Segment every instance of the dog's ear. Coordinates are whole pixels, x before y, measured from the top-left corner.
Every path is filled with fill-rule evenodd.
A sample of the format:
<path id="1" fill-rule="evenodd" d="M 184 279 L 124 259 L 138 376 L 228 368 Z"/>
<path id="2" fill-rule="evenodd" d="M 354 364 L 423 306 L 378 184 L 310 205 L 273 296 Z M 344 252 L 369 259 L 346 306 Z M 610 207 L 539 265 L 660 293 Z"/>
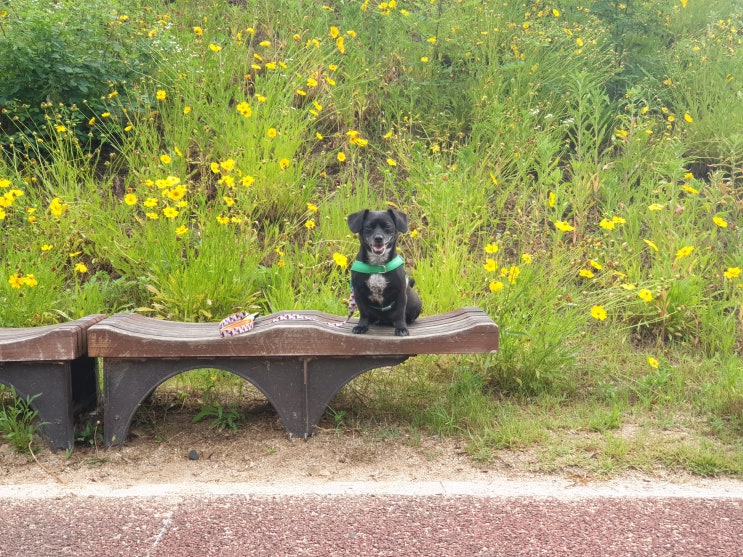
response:
<path id="1" fill-rule="evenodd" d="M 408 224 L 407 215 L 395 209 L 387 209 L 391 216 L 398 232 L 406 232 L 408 229 Z"/>
<path id="2" fill-rule="evenodd" d="M 362 230 L 364 221 L 369 211 L 368 209 L 364 210 L 353 213 L 347 217 L 347 223 L 350 230 L 354 233 L 358 233 Z"/>

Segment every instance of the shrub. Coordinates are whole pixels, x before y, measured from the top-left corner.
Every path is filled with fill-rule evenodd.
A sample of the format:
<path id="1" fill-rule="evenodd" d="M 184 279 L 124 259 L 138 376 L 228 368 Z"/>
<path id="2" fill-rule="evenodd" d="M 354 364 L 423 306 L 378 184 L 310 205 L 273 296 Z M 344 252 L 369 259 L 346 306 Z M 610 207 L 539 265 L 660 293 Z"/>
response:
<path id="1" fill-rule="evenodd" d="M 9 6 L 0 35 L 0 107 L 0 144 L 23 143 L 27 140 L 26 131 L 36 132 L 42 140 L 63 128 L 77 128 L 79 139 L 87 141 L 89 127 L 82 125 L 105 110 L 105 100 L 114 93 L 126 99 L 129 95 L 129 83 L 152 70 L 153 51 L 135 23 L 117 9 L 119 3 L 100 0 L 41 2 L 37 0 L 22 0 Z M 78 108 L 68 113 L 66 122 L 49 121 L 48 109 L 57 110 L 60 105 Z"/>

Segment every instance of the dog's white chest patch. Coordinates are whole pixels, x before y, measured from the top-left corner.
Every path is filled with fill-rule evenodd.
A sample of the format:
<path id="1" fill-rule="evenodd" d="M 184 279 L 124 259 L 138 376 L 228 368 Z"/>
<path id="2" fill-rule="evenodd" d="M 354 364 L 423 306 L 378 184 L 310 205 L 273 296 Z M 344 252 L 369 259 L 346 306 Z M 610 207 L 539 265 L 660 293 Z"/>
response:
<path id="1" fill-rule="evenodd" d="M 367 284 L 370 291 L 370 299 L 374 302 L 380 305 L 384 302 L 384 291 L 388 283 L 383 274 L 373 274 L 368 277 Z"/>

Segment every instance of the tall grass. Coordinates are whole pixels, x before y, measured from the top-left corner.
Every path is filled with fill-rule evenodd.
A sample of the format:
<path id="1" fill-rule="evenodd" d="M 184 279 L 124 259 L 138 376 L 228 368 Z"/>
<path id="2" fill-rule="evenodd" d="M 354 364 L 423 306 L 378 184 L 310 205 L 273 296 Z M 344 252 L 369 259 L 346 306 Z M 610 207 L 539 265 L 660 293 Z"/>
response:
<path id="1" fill-rule="evenodd" d="M 73 93 L 57 88 L 41 101 L 25 90 L 1 91 L 0 325 L 13 326 L 48 323 L 89 313 L 131 310 L 169 319 L 215 321 L 235 310 L 313 308 L 342 314 L 348 294 L 348 276 L 339 254 L 351 260 L 357 248 L 344 216 L 363 207 L 397 206 L 408 213 L 412 228 L 400 244 L 429 314 L 476 303 L 501 325 L 501 352 L 496 358 L 422 358 L 402 367 L 404 376 L 374 373 L 355 387 L 376 412 L 470 440 L 472 453 L 483 459 L 502 447 L 546 444 L 545 420 L 536 413 L 524 423 L 522 401 L 562 400 L 600 416 L 564 425 L 599 432 L 627 420 L 650 420 L 651 408 L 683 412 L 715 426 L 709 434 L 739 454 L 743 418 L 741 170 L 741 2 L 659 2 L 608 4 L 604 2 L 345 2 L 123 3 L 86 0 L 84 24 L 96 30 L 73 42 L 62 32 L 59 47 L 67 53 L 93 55 L 107 41 L 120 46 L 121 58 L 88 69 L 95 87 L 72 80 Z M 26 0 L 3 7 L 0 59 L 26 56 L 42 76 L 57 76 L 69 61 L 35 53 L 35 33 L 45 26 L 38 3 Z M 412 401 L 419 395 L 431 402 L 426 408 Z M 605 437 L 609 452 L 618 445 Z"/>

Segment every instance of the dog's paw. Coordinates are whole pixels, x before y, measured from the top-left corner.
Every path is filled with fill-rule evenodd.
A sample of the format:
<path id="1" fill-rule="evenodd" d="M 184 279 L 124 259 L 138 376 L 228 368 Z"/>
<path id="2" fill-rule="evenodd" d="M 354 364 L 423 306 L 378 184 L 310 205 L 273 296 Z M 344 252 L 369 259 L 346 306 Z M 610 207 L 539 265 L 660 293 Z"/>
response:
<path id="1" fill-rule="evenodd" d="M 363 334 L 367 333 L 368 329 L 368 326 L 358 325 L 352 329 L 352 333 L 357 334 Z"/>
<path id="2" fill-rule="evenodd" d="M 396 327 L 395 330 L 395 336 L 409 336 L 409 332 L 407 328 L 403 327 Z"/>

